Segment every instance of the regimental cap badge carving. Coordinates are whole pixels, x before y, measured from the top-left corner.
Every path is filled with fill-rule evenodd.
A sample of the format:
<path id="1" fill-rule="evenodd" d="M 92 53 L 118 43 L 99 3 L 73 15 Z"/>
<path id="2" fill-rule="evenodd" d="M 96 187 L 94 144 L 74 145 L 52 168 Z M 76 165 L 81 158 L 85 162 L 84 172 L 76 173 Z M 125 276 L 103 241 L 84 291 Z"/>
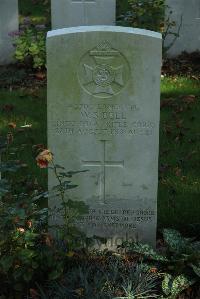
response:
<path id="1" fill-rule="evenodd" d="M 106 41 L 104 41 L 98 45 L 95 50 L 91 50 L 90 53 L 91 56 L 118 56 L 119 54 L 119 52 L 113 49 L 112 48 L 110 44 Z"/>
<path id="2" fill-rule="evenodd" d="M 125 57 L 117 50 L 112 48 L 109 42 L 103 41 L 95 48 L 86 53 L 82 58 L 80 62 L 79 69 L 79 78 L 81 85 L 84 90 L 90 94 L 94 95 L 95 97 L 106 98 L 110 97 L 120 92 L 125 86 L 129 78 L 129 66 L 127 61 Z"/>

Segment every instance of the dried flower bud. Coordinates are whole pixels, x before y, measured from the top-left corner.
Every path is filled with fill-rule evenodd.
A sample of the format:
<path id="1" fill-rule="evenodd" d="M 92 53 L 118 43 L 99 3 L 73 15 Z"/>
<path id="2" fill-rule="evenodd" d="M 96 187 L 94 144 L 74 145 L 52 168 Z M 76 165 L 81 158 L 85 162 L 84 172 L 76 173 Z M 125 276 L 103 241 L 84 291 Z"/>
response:
<path id="1" fill-rule="evenodd" d="M 50 161 L 51 162 L 53 159 L 53 155 L 50 151 L 46 149 L 47 150 L 45 150 L 40 153 L 39 154 L 36 158 L 37 164 L 40 168 L 47 168 Z"/>

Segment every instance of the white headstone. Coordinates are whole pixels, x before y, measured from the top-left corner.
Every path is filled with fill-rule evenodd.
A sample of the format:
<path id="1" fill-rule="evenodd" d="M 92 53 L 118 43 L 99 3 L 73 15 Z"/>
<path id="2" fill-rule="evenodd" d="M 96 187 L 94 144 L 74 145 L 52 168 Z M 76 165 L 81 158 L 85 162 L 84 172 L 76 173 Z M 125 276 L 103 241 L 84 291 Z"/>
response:
<path id="1" fill-rule="evenodd" d="M 169 18 L 177 24 L 171 31 L 177 32 L 180 25 L 181 25 L 179 36 L 176 40 L 173 46 L 169 49 L 168 54 L 171 56 L 175 56 L 182 53 L 184 51 L 189 52 L 189 53 L 200 49 L 200 0 L 166 0 L 166 4 L 170 7 L 167 9 L 166 16 L 168 16 L 170 10 L 172 13 Z M 173 35 L 168 37 L 165 44 L 166 46 L 170 45 L 174 37 Z"/>
<path id="2" fill-rule="evenodd" d="M 90 206 L 89 213 L 80 220 L 78 227 L 83 229 L 89 236 L 96 235 L 110 239 L 107 245 L 111 248 L 124 240 L 132 238 L 155 244 L 156 232 L 159 135 L 160 94 L 161 44 L 161 34 L 149 31 L 122 27 L 108 26 L 86 26 L 52 31 L 48 33 L 47 41 L 48 89 L 48 146 L 54 154 L 55 162 L 63 166 L 68 170 L 89 170 L 89 172 L 80 174 L 74 177 L 73 182 L 80 186 L 69 193 L 69 197 L 74 200 L 83 201 Z M 57 183 L 51 171 L 49 177 L 49 189 Z M 48 203 L 51 209 L 56 210 L 57 202 L 54 198 Z"/>
<path id="3" fill-rule="evenodd" d="M 12 32 L 16 32 L 19 28 L 18 13 L 18 0 L 0 0 L 0 65 L 7 64 L 13 62 L 14 49 L 13 44 L 13 37 L 9 36 Z"/>
<path id="4" fill-rule="evenodd" d="M 116 4 L 116 0 L 51 0 L 52 29 L 55 29 L 69 27 L 85 25 L 115 25 Z"/>

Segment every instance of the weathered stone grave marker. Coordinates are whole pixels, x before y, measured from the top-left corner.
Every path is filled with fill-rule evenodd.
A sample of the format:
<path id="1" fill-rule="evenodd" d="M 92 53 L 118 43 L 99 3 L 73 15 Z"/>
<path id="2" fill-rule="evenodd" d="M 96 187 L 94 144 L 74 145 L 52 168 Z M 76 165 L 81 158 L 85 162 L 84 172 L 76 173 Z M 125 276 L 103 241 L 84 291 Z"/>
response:
<path id="1" fill-rule="evenodd" d="M 113 248 L 122 241 L 128 239 L 137 239 L 154 244 L 156 239 L 158 154 L 160 99 L 160 84 L 161 50 L 162 39 L 159 33 L 144 30 L 121 27 L 107 26 L 89 26 L 50 31 L 47 40 L 48 90 L 48 146 L 54 154 L 56 163 L 62 165 L 68 170 L 90 170 L 86 173 L 80 174 L 74 177 L 74 183 L 80 186 L 69 192 L 69 197 L 74 200 L 86 202 L 90 208 L 88 214 L 82 216 L 77 225 L 90 236 L 96 235 L 110 239 L 107 244 L 108 248 Z M 49 190 L 57 183 L 53 175 L 50 171 L 49 176 Z M 50 208 L 55 210 L 59 203 L 52 199 L 49 203 Z"/>
<path id="2" fill-rule="evenodd" d="M 13 62 L 14 58 L 13 57 L 14 54 L 13 39 L 9 34 L 18 30 L 19 26 L 18 15 L 18 0 L 0 0 L 0 65 L 7 64 Z"/>
<path id="3" fill-rule="evenodd" d="M 177 32 L 180 25 L 181 25 L 179 35 L 174 44 L 169 50 L 168 53 L 171 56 L 175 56 L 182 53 L 184 51 L 189 52 L 189 53 L 200 49 L 200 0 L 166 0 L 166 3 L 169 7 L 166 12 L 167 16 L 171 10 L 172 11 L 171 20 L 175 22 L 176 26 L 171 31 Z M 170 45 L 175 36 L 168 36 L 166 40 L 166 46 Z"/>
<path id="4" fill-rule="evenodd" d="M 116 4 L 116 0 L 58 0 L 51 0 L 52 29 L 55 29 L 69 27 L 85 25 L 115 25 Z"/>

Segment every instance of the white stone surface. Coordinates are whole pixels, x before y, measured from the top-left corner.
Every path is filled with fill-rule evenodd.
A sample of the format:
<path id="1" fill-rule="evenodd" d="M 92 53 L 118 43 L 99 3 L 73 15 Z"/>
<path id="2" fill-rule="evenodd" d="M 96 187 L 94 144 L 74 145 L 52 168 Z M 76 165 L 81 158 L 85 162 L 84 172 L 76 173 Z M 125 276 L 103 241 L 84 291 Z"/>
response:
<path id="1" fill-rule="evenodd" d="M 69 27 L 87 25 L 115 25 L 116 4 L 116 0 L 51 0 L 52 29 L 55 29 Z"/>
<path id="2" fill-rule="evenodd" d="M 18 30 L 19 26 L 18 15 L 18 0 L 0 0 L 0 65 L 7 64 L 13 62 L 14 49 L 13 44 L 13 39 L 9 34 Z"/>
<path id="3" fill-rule="evenodd" d="M 170 9 L 173 12 L 171 16 L 171 20 L 175 21 L 176 25 L 175 29 L 172 30 L 176 32 L 181 22 L 181 16 L 182 18 L 182 25 L 180 31 L 180 35 L 174 44 L 171 48 L 168 53 L 171 56 L 175 56 L 183 52 L 183 51 L 192 52 L 200 49 L 200 0 L 166 0 L 166 4 L 170 7 L 169 8 L 166 13 L 167 17 Z M 169 45 L 173 39 L 173 36 L 167 38 L 166 45 Z"/>
<path id="4" fill-rule="evenodd" d="M 113 248 L 124 239 L 137 239 L 154 245 L 156 236 L 158 162 L 159 136 L 160 88 L 161 50 L 162 39 L 160 34 L 144 30 L 121 27 L 107 26 L 86 26 L 52 31 L 48 33 L 47 42 L 48 88 L 48 146 L 54 154 L 56 164 L 62 165 L 68 170 L 89 170 L 89 172 L 76 175 L 72 181 L 80 186 L 69 193 L 69 197 L 74 200 L 86 202 L 90 206 L 89 214 L 84 216 L 78 223 L 78 227 L 83 229 L 88 236 L 97 235 L 108 238 L 107 247 Z M 49 189 L 57 183 L 53 174 L 49 171 Z M 49 202 L 49 207 L 55 211 L 59 202 L 52 198 Z"/>

